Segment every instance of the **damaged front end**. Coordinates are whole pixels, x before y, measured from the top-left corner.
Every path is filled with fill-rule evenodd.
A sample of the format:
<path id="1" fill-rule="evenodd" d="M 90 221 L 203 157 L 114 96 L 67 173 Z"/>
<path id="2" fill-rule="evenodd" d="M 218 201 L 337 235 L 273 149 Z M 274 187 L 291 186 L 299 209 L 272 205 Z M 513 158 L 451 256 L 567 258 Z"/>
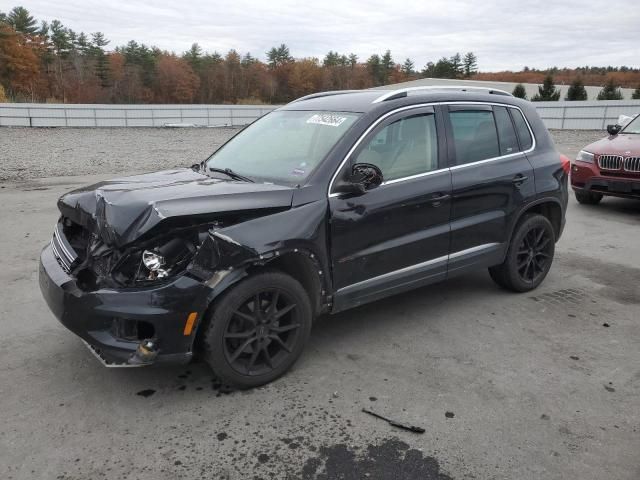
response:
<path id="1" fill-rule="evenodd" d="M 82 338 L 94 354 L 107 366 L 141 366 L 160 362 L 187 363 L 192 357 L 196 333 L 212 301 L 227 288 L 246 276 L 251 269 L 278 262 L 290 253 L 306 257 L 308 288 L 322 293 L 317 302 L 319 311 L 329 300 L 323 293 L 329 290 L 321 276 L 327 269 L 313 252 L 324 247 L 324 218 L 326 205 L 320 203 L 291 208 L 292 191 L 270 185 L 251 195 L 261 200 L 257 209 L 255 198 L 247 201 L 247 186 L 209 184 L 208 188 L 223 190 L 227 195 L 197 196 L 200 183 L 177 196 L 174 182 L 169 187 L 173 192 L 154 186 L 152 202 L 146 189 L 123 188 L 121 180 L 117 186 L 72 192 L 60 200 L 61 217 L 55 228 L 51 242 L 42 252 L 40 266 L 40 287 L 52 311 L 64 325 Z M 294 264 L 289 260 L 280 263 L 285 267 Z"/>
<path id="2" fill-rule="evenodd" d="M 53 238 L 41 255 L 40 284 L 45 298 L 62 323 L 82 338 L 92 352 L 105 366 L 114 367 L 149 365 L 157 361 L 186 362 L 192 357 L 194 335 L 210 301 L 215 297 L 214 288 L 237 266 L 260 256 L 250 249 L 216 236 L 216 231 L 226 225 L 219 221 L 179 228 L 159 229 L 158 233 L 119 248 L 108 244 L 96 233 L 63 216 L 55 227 Z"/>

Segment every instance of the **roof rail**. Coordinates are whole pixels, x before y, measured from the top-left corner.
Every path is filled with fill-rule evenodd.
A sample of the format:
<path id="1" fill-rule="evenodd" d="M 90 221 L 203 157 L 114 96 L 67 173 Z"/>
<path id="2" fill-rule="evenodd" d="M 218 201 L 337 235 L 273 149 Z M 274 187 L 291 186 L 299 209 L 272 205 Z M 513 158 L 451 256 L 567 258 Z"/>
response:
<path id="1" fill-rule="evenodd" d="M 375 99 L 372 103 L 378 103 L 390 100 L 401 98 L 408 96 L 408 93 L 413 91 L 428 90 L 457 90 L 465 92 L 470 90 L 477 91 L 484 91 L 490 94 L 493 94 L 507 96 L 513 96 L 509 93 L 502 90 L 484 87 L 466 86 L 463 85 L 459 86 L 437 86 L 429 86 L 407 87 L 390 91 Z"/>
<path id="2" fill-rule="evenodd" d="M 328 91 L 315 93 L 304 96 L 294 100 L 288 103 L 295 103 L 301 101 L 308 100 L 316 98 L 324 97 L 350 93 L 362 92 L 362 90 L 337 90 L 333 91 Z"/>

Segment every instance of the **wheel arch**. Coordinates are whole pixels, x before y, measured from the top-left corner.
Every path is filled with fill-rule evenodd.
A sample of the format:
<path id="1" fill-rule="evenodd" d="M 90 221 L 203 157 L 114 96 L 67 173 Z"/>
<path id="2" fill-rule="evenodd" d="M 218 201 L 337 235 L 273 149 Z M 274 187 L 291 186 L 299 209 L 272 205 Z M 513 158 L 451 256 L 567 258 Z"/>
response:
<path id="1" fill-rule="evenodd" d="M 314 317 L 327 311 L 331 300 L 328 272 L 323 271 L 317 255 L 305 249 L 294 248 L 290 250 L 278 251 L 262 255 L 254 261 L 241 267 L 232 268 L 217 271 L 207 283 L 211 287 L 211 291 L 206 301 L 207 305 L 197 325 L 193 341 L 195 349 L 199 348 L 200 338 L 205 325 L 216 303 L 221 297 L 242 280 L 256 273 L 268 270 L 277 270 L 290 276 L 300 283 L 309 297 Z"/>
<path id="2" fill-rule="evenodd" d="M 561 203 L 557 198 L 551 197 L 548 197 L 539 199 L 523 207 L 514 218 L 509 230 L 509 242 L 511 241 L 516 227 L 525 216 L 532 213 L 543 215 L 550 221 L 553 227 L 556 241 L 557 242 L 562 234 L 564 210 Z"/>

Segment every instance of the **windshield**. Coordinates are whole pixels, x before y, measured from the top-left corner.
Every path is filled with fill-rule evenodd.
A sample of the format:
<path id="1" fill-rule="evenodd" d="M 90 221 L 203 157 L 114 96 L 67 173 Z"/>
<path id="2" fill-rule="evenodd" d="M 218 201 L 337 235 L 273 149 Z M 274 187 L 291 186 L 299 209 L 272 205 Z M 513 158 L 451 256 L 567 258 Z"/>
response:
<path id="1" fill-rule="evenodd" d="M 621 133 L 640 134 L 640 115 L 638 115 L 629 123 L 624 127 Z"/>
<path id="2" fill-rule="evenodd" d="M 207 168 L 229 169 L 238 174 L 265 181 L 292 183 L 299 183 L 306 179 L 357 118 L 358 114 L 350 113 L 317 111 L 275 111 L 261 118 L 239 133 L 207 160 Z"/>

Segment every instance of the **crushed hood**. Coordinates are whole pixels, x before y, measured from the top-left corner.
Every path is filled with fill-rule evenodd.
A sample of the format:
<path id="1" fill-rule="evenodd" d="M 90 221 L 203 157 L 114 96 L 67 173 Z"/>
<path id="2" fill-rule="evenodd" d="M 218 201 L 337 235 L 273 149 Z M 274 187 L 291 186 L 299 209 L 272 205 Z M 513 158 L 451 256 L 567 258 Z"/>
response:
<path id="1" fill-rule="evenodd" d="M 162 222 L 181 220 L 193 223 L 212 221 L 222 214 L 232 212 L 251 212 L 290 208 L 294 189 L 279 185 L 230 181 L 215 179 L 191 169 L 176 169 L 110 180 L 72 191 L 59 199 L 58 205 L 63 216 L 94 231 L 105 243 L 120 246 L 128 244 L 156 227 Z"/>
<path id="2" fill-rule="evenodd" d="M 589 152 L 599 154 L 609 154 L 627 156 L 636 156 L 640 155 L 640 134 L 625 134 L 623 133 L 616 136 L 612 136 L 606 137 L 588 145 L 583 149 Z"/>

